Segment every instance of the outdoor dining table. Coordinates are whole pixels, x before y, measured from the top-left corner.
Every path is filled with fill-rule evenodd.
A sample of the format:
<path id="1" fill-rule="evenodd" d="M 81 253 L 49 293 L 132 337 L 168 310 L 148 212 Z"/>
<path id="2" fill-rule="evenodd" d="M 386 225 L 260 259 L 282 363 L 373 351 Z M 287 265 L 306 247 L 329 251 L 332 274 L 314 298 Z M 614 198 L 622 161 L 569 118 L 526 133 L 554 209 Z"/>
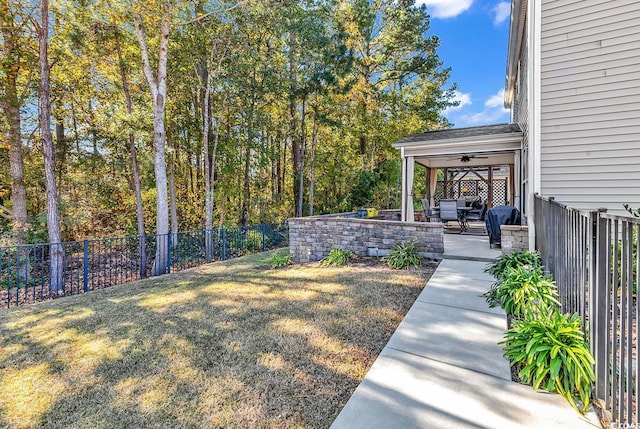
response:
<path id="1" fill-rule="evenodd" d="M 473 210 L 473 207 L 457 207 L 458 217 L 458 222 L 460 225 L 462 231 L 466 231 L 468 226 L 466 219 L 467 216 L 470 211 Z M 439 213 L 440 207 L 438 206 L 434 206 L 433 209 L 434 213 Z"/>

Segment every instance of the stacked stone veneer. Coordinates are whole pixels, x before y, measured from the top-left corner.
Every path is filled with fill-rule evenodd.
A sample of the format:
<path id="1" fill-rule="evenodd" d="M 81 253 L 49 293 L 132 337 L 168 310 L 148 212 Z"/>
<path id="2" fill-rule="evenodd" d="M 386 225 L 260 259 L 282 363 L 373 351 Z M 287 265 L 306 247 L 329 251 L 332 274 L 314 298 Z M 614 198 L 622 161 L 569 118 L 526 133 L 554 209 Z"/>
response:
<path id="1" fill-rule="evenodd" d="M 527 226 L 513 225 L 501 225 L 501 248 L 503 254 L 529 250 L 529 241 L 528 228 Z"/>
<path id="2" fill-rule="evenodd" d="M 401 242 L 416 241 L 417 251 L 424 257 L 435 259 L 440 259 L 444 251 L 443 227 L 441 223 L 397 222 L 399 221 L 331 217 L 322 216 L 318 217 L 292 218 L 288 220 L 289 226 L 290 254 L 294 262 L 301 262 L 318 261 L 327 256 L 333 247 L 337 247 L 354 252 L 357 256 L 384 256 L 392 249 L 395 244 Z"/>

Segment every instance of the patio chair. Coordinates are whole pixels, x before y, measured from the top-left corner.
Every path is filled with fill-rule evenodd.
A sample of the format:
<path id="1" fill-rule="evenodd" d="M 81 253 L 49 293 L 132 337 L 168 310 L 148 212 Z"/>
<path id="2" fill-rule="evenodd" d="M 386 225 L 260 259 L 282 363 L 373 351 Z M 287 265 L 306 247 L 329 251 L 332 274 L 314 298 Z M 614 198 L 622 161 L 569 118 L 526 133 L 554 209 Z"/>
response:
<path id="1" fill-rule="evenodd" d="M 431 221 L 432 219 L 436 221 L 439 221 L 439 217 L 435 212 L 435 211 L 430 208 L 430 205 L 429 200 L 425 199 L 421 199 L 425 216 L 427 222 Z"/>
<path id="2" fill-rule="evenodd" d="M 476 221 L 484 221 L 484 219 L 487 209 L 487 204 L 482 202 L 481 207 L 482 208 L 476 209 L 474 209 L 470 210 L 466 216 L 466 220 L 469 221 L 469 220 Z"/>
<path id="3" fill-rule="evenodd" d="M 448 221 L 457 221 L 461 228 L 460 232 L 462 232 L 462 226 L 459 222 L 458 209 L 457 200 L 441 200 L 439 205 L 440 209 L 440 218 L 442 222 L 446 225 Z"/>
<path id="4" fill-rule="evenodd" d="M 468 229 L 469 225 L 469 221 L 473 221 L 480 222 L 484 221 L 485 215 L 487 211 L 487 204 L 482 202 L 482 207 L 478 209 L 473 209 L 466 213 L 463 219 L 464 225 L 464 229 Z M 484 226 L 482 229 L 485 230 Z"/>

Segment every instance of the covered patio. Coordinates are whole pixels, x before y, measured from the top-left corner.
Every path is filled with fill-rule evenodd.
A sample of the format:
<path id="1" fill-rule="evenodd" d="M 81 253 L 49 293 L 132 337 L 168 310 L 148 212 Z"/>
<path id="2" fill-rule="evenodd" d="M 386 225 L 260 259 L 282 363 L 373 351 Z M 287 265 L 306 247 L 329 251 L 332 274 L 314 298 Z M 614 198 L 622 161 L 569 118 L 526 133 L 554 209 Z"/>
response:
<path id="1" fill-rule="evenodd" d="M 433 131 L 407 136 L 392 145 L 400 150 L 402 166 L 401 222 L 415 222 L 415 200 L 425 199 L 429 201 L 430 207 L 436 207 L 440 199 L 455 199 L 463 197 L 474 197 L 482 199 L 489 208 L 500 205 L 511 205 L 521 210 L 520 174 L 522 162 L 521 153 L 523 133 L 518 124 L 501 124 L 494 125 Z M 415 195 L 414 179 L 417 163 L 425 168 L 425 195 Z"/>

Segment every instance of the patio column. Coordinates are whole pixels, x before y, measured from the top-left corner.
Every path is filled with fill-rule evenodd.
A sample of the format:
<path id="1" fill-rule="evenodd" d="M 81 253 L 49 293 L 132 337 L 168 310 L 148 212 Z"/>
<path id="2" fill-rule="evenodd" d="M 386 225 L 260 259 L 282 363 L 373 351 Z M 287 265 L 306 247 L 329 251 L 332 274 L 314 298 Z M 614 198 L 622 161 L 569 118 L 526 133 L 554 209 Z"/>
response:
<path id="1" fill-rule="evenodd" d="M 522 213 L 521 197 L 521 190 L 522 186 L 521 177 L 521 167 L 522 169 L 521 160 L 521 151 L 517 149 L 514 153 L 514 189 L 513 187 L 514 197 L 513 205 Z"/>
<path id="2" fill-rule="evenodd" d="M 415 161 L 414 157 L 402 157 L 402 198 L 401 217 L 401 221 L 406 222 L 414 222 L 413 188 Z"/>
<path id="3" fill-rule="evenodd" d="M 430 207 L 435 207 L 435 195 L 437 186 L 438 174 L 438 168 L 430 168 L 429 170 L 430 172 L 428 186 L 429 197 Z"/>

